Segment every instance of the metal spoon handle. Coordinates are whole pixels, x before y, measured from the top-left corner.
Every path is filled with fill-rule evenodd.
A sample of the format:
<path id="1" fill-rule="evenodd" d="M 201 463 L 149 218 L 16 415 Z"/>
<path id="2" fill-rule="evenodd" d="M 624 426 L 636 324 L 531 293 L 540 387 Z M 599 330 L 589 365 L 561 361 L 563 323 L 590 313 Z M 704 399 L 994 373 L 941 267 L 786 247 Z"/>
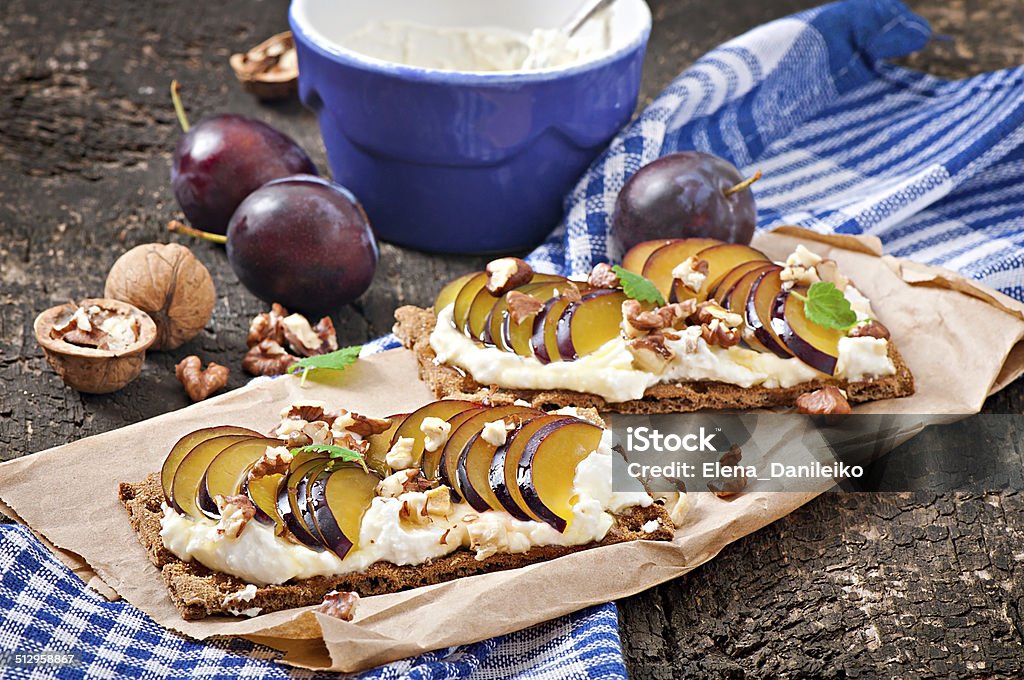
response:
<path id="1" fill-rule="evenodd" d="M 616 0 L 586 0 L 569 19 L 563 26 L 562 30 L 566 35 L 570 37 L 590 18 L 596 13 L 612 3 Z"/>

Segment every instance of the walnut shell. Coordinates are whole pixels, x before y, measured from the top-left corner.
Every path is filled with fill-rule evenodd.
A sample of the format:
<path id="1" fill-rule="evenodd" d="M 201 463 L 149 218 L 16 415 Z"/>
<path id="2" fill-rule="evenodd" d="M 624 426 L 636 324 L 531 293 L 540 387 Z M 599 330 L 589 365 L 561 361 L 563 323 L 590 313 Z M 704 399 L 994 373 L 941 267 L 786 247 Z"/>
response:
<path id="1" fill-rule="evenodd" d="M 124 350 L 117 352 L 73 345 L 51 336 L 51 330 L 59 318 L 73 312 L 77 305 L 65 304 L 47 309 L 38 315 L 34 323 L 34 333 L 48 362 L 65 384 L 81 392 L 97 394 L 105 394 L 122 388 L 138 376 L 144 363 L 146 349 L 152 345 L 157 335 L 156 326 L 148 315 L 130 304 L 114 299 L 88 299 L 80 301 L 82 306 L 96 305 L 102 308 L 138 317 L 139 323 L 139 332 L 137 340 Z"/>
<path id="2" fill-rule="evenodd" d="M 115 262 L 108 275 L 105 286 L 105 296 L 132 304 L 148 314 L 157 325 L 157 337 L 152 349 L 163 350 L 175 349 L 196 336 L 205 326 L 211 317 L 216 297 L 213 281 L 208 271 L 189 249 L 179 244 L 150 243 L 138 246 L 128 251 Z"/>

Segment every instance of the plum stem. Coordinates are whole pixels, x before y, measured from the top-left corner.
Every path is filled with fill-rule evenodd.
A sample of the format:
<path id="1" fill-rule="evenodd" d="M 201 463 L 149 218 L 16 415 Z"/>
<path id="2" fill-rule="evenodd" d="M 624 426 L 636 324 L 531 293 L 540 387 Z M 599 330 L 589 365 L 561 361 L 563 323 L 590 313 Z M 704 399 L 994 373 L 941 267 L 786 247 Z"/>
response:
<path id="1" fill-rule="evenodd" d="M 742 181 L 734 186 L 727 189 L 723 192 L 725 196 L 729 196 L 737 192 L 741 191 L 750 187 L 751 185 L 762 177 L 762 170 L 757 170 L 752 176 Z"/>
<path id="2" fill-rule="evenodd" d="M 167 229 L 171 232 L 198 238 L 214 243 L 224 245 L 228 241 L 225 235 L 216 234 L 200 230 L 185 224 L 177 220 L 170 220 L 167 225 Z"/>
<path id="3" fill-rule="evenodd" d="M 180 85 L 176 79 L 171 81 L 170 90 L 171 96 L 175 111 L 181 127 L 184 132 L 188 132 L 190 128 L 190 124 L 182 103 L 180 96 Z"/>

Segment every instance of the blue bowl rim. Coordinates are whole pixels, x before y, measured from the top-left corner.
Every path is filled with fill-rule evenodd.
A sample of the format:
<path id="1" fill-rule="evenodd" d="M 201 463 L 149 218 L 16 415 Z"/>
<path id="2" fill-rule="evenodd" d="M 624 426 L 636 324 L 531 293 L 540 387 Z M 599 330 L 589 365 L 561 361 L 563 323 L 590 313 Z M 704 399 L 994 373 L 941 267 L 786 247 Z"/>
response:
<path id="1" fill-rule="evenodd" d="M 330 60 L 339 61 L 348 66 L 368 72 L 381 73 L 408 80 L 451 84 L 482 85 L 500 85 L 538 83 L 552 81 L 598 69 L 614 62 L 642 48 L 648 42 L 652 25 L 652 16 L 646 0 L 640 0 L 645 10 L 645 28 L 629 43 L 594 60 L 559 68 L 540 69 L 528 71 L 466 72 L 424 68 L 395 63 L 364 56 L 333 43 L 327 44 L 314 38 L 308 29 L 295 15 L 295 6 L 304 0 L 291 0 L 289 7 L 288 18 L 296 42 L 301 42 Z"/>

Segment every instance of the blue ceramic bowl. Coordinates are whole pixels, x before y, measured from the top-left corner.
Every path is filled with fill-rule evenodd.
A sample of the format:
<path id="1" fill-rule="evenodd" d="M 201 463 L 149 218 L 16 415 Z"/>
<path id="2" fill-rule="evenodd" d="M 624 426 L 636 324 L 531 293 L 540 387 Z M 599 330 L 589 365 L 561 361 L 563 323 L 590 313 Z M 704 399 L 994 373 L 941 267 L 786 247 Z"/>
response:
<path id="1" fill-rule="evenodd" d="M 410 67 L 361 55 L 339 45 L 345 36 L 373 20 L 399 20 L 439 26 L 498 26 L 529 33 L 532 28 L 556 28 L 576 4 L 546 0 L 519 0 L 513 3 L 466 0 L 292 0 L 289 16 L 297 47 L 300 70 L 299 88 L 302 101 L 317 113 L 333 178 L 358 195 L 380 239 L 428 251 L 454 253 L 489 253 L 523 250 L 540 242 L 561 219 L 563 199 L 592 160 L 629 119 L 636 105 L 651 16 L 643 0 L 618 0 L 611 9 L 612 50 L 588 62 L 569 67 L 532 71 L 492 72 L 459 72 Z"/>

